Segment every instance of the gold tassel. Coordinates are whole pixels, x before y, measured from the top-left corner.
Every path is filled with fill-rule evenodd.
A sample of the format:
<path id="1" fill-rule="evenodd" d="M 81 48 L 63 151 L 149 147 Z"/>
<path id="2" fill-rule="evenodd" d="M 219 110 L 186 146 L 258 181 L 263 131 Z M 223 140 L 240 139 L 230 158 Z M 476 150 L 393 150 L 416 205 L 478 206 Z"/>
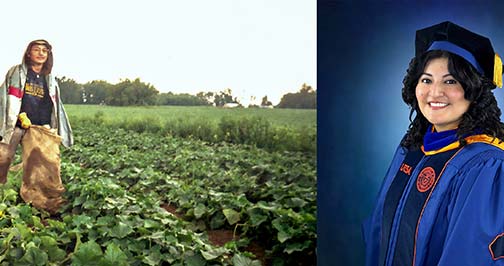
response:
<path id="1" fill-rule="evenodd" d="M 493 80 L 494 84 L 500 88 L 502 88 L 503 85 L 502 74 L 503 69 L 502 60 L 498 54 L 496 53 L 495 52 L 494 69 L 494 76 Z"/>

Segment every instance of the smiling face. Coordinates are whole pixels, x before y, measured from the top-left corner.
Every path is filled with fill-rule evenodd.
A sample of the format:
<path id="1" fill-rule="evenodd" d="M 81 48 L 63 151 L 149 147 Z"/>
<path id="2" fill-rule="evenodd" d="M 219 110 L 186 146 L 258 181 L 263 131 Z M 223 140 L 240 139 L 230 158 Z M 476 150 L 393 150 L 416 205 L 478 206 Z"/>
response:
<path id="1" fill-rule="evenodd" d="M 33 65 L 40 65 L 44 64 L 47 60 L 50 50 L 44 45 L 38 44 L 34 44 L 29 51 L 28 57 L 29 57 Z"/>
<path id="2" fill-rule="evenodd" d="M 432 124 L 438 132 L 454 129 L 458 127 L 464 113 L 469 109 L 470 101 L 464 98 L 464 90 L 460 83 L 450 73 L 448 69 L 448 58 L 436 58 L 429 61 L 418 81 L 415 92 L 419 108 L 424 117 Z"/>

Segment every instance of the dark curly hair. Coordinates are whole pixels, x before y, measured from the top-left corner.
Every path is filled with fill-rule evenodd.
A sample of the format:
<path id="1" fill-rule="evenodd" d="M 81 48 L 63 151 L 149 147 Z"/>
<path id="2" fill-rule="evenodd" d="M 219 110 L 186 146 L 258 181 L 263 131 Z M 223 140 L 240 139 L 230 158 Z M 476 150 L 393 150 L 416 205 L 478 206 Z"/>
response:
<path id="1" fill-rule="evenodd" d="M 411 149 L 415 149 L 420 148 L 423 143 L 423 138 L 430 124 L 420 111 L 416 97 L 415 91 L 420 77 L 424 70 L 426 65 L 430 60 L 438 58 L 448 58 L 448 70 L 461 85 L 464 90 L 464 98 L 471 102 L 468 111 L 462 115 L 462 119 L 458 127 L 457 136 L 461 146 L 467 144 L 463 138 L 476 132 L 498 138 L 504 141 L 504 124 L 501 123 L 500 118 L 501 112 L 492 91 L 495 87 L 492 81 L 484 76 L 479 74 L 471 64 L 461 57 L 450 52 L 438 50 L 433 50 L 411 60 L 407 73 L 403 80 L 402 97 L 404 101 L 410 108 L 410 112 L 409 119 L 411 123 L 405 136 L 401 142 L 401 146 Z"/>

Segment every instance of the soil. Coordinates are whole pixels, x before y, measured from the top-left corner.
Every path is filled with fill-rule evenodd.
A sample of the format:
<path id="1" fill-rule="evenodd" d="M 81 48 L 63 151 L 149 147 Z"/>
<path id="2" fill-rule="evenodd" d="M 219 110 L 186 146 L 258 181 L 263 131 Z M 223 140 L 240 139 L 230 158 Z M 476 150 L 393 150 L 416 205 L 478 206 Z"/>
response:
<path id="1" fill-rule="evenodd" d="M 182 219 L 183 219 L 183 214 L 177 212 L 177 207 L 175 205 L 168 203 L 164 204 L 162 204 L 161 207 L 163 208 L 170 213 L 171 213 L 177 217 L 177 218 Z"/>
<path id="2" fill-rule="evenodd" d="M 269 266 L 270 264 L 266 258 L 265 253 L 265 249 L 257 242 L 251 242 L 248 247 L 245 248 L 245 252 L 246 251 L 250 252 L 255 255 L 257 259 L 261 261 L 261 265 L 265 266 Z"/>
<path id="3" fill-rule="evenodd" d="M 207 232 L 209 240 L 213 245 L 218 246 L 223 246 L 227 243 L 233 240 L 233 231 L 231 230 L 208 230 Z M 238 240 L 240 236 L 235 236 L 236 240 Z"/>
<path id="4" fill-rule="evenodd" d="M 234 233 L 233 230 L 226 230 L 220 229 L 222 230 L 208 230 L 207 233 L 209 240 L 213 245 L 218 246 L 223 246 L 227 243 L 233 240 L 238 240 L 240 236 L 233 236 Z M 256 256 L 256 259 L 260 260 L 263 266 L 267 266 L 269 265 L 265 255 L 265 250 L 259 243 L 255 242 L 251 242 L 244 250 L 250 252 Z M 183 220 L 183 215 L 177 212 L 177 206 L 167 203 L 160 206 L 177 217 Z"/>
<path id="5" fill-rule="evenodd" d="M 233 230 L 208 230 L 207 233 L 210 241 L 213 245 L 218 246 L 222 246 L 228 242 L 239 239 L 239 236 L 233 236 Z M 255 242 L 251 242 L 243 251 L 248 251 L 255 255 L 257 259 L 261 261 L 261 265 L 265 266 L 269 265 L 266 260 L 265 255 L 265 251 L 263 247 L 259 243 Z"/>

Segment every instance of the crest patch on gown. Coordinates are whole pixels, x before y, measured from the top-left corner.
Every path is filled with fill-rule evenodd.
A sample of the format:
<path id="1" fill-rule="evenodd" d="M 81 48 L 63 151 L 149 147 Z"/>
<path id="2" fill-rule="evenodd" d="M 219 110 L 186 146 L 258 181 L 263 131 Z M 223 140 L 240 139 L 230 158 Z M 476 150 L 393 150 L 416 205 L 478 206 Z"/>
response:
<path id="1" fill-rule="evenodd" d="M 435 176 L 436 176 L 434 169 L 431 167 L 427 167 L 423 169 L 422 170 L 418 176 L 416 185 L 419 192 L 425 192 L 429 190 L 433 185 L 435 180 Z"/>

